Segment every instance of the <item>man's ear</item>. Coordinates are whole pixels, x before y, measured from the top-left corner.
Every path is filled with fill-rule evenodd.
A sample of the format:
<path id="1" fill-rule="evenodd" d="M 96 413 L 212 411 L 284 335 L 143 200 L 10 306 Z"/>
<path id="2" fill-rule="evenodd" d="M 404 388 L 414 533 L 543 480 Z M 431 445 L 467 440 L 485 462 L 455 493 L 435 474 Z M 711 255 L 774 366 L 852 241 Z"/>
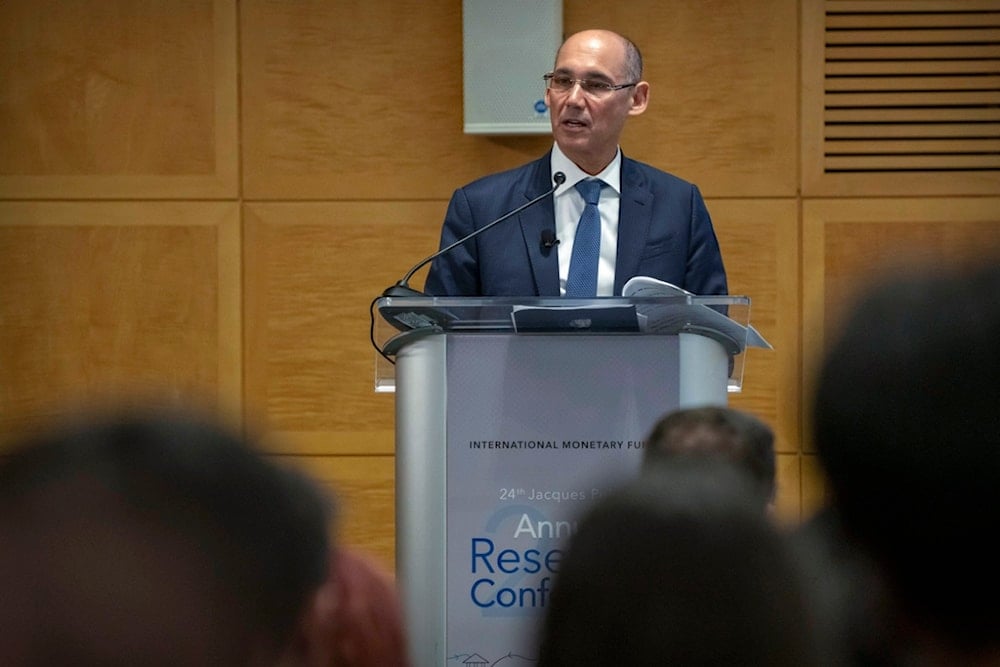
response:
<path id="1" fill-rule="evenodd" d="M 628 113 L 631 116 L 641 115 L 647 108 L 649 99 L 649 84 L 645 81 L 641 81 L 633 87 L 631 95 L 631 106 Z"/>

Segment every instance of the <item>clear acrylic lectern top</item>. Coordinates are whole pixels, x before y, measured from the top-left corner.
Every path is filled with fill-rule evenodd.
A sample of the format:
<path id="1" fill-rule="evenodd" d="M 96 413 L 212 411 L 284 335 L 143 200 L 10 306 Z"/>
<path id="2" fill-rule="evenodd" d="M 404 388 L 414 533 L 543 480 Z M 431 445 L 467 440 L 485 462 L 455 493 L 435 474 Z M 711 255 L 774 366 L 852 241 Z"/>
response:
<path id="1" fill-rule="evenodd" d="M 701 335 L 717 341 L 731 357 L 728 392 L 741 392 L 746 347 L 772 348 L 750 324 L 750 298 L 745 296 L 708 296 L 681 295 L 665 297 L 601 297 L 584 299 L 556 297 L 479 297 L 383 296 L 373 303 L 380 317 L 372 316 L 372 343 L 376 346 L 375 391 L 395 392 L 394 355 L 408 343 L 426 336 L 456 334 L 670 336 L 685 334 Z"/>

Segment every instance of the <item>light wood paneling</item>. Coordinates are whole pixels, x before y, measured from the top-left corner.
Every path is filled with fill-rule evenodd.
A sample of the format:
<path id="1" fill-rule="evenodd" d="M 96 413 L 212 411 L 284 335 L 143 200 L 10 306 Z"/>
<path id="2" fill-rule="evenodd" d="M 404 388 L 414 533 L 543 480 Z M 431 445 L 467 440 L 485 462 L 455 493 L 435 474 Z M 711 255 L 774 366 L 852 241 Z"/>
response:
<path id="1" fill-rule="evenodd" d="M 816 455 L 802 455 L 801 460 L 801 500 L 802 508 L 801 519 L 806 520 L 814 514 L 828 502 L 828 489 L 822 469 Z"/>
<path id="2" fill-rule="evenodd" d="M 450 0 L 418 2 L 390 2 L 386 0 L 310 1 L 279 3 L 253 0 L 241 4 L 244 176 L 245 195 L 252 199 L 446 199 L 454 188 L 484 173 L 515 165 L 541 155 L 552 144 L 549 137 L 474 138 L 463 134 L 461 3 Z"/>
<path id="3" fill-rule="evenodd" d="M 336 540 L 359 549 L 373 556 L 391 572 L 395 570 L 395 483 L 394 456 L 277 456 L 277 460 L 296 466 L 325 486 L 335 499 L 339 512 Z"/>
<path id="4" fill-rule="evenodd" d="M 997 59 L 1000 55 L 1000 1 L 958 2 L 951 0 L 924 0 L 920 2 L 820 0 L 802 3 L 802 191 L 809 196 L 990 195 L 1000 190 L 1000 158 L 997 154 L 1000 89 L 997 82 Z"/>
<path id="5" fill-rule="evenodd" d="M 798 398 L 800 361 L 798 308 L 799 304 L 798 275 L 798 205 L 794 199 L 707 200 L 719 239 L 728 275 L 730 294 L 751 296 L 751 322 L 773 346 L 774 350 L 750 349 L 746 352 L 743 392 L 730 395 L 730 405 L 753 412 L 775 429 L 776 449 L 781 452 L 799 452 Z"/>
<path id="6" fill-rule="evenodd" d="M 0 198 L 233 198 L 237 197 L 236 17 L 234 0 L 104 0 L 100 3 L 83 0 L 10 0 L 0 3 L 0 71 L 4 72 L 0 95 Z"/>
<path id="7" fill-rule="evenodd" d="M 373 199 L 446 198 L 456 186 L 498 169 L 512 167 L 540 155 L 551 146 L 551 137 L 469 137 L 462 133 L 462 37 L 460 3 L 443 0 L 420 2 L 355 1 L 334 3 L 315 1 L 290 3 L 242 2 L 241 7 L 245 195 L 252 199 L 296 198 Z M 796 49 L 797 13 L 795 0 L 781 0 L 667 4 L 652 0 L 637 0 L 627 3 L 564 2 L 564 32 L 601 25 L 621 29 L 643 49 L 652 90 L 651 109 L 631 121 L 622 144 L 624 151 L 698 183 L 711 196 L 793 196 L 796 192 Z"/>
<path id="8" fill-rule="evenodd" d="M 196 401 L 228 413 L 239 410 L 241 391 L 241 326 L 238 207 L 232 203 L 106 203 L 0 202 L 0 417 L 0 435 L 9 436 L 44 425 L 45 420 L 92 403 L 150 401 L 156 404 Z"/>
<path id="9" fill-rule="evenodd" d="M 297 453 L 391 453 L 393 449 L 393 394 L 374 394 L 375 352 L 369 340 L 371 302 L 415 264 L 436 249 L 445 202 L 333 202 L 325 203 L 254 203 L 246 205 L 246 390 L 248 419 L 265 423 L 264 428 L 280 433 L 284 442 Z M 424 273 L 420 271 L 411 286 L 421 288 Z"/>
<path id="10" fill-rule="evenodd" d="M 791 526 L 797 524 L 802 516 L 802 501 L 801 497 L 802 477 L 800 470 L 800 454 L 778 454 L 776 460 L 776 482 L 777 486 L 774 510 L 774 517 L 782 526 Z"/>
<path id="11" fill-rule="evenodd" d="M 909 265 L 947 265 L 1000 254 L 1000 197 L 942 199 L 938 198 L 826 200 L 806 200 L 803 205 L 803 347 L 806 352 L 802 393 L 806 410 L 803 420 L 808 433 L 808 410 L 818 364 L 828 338 L 834 335 L 846 311 L 865 287 L 882 276 Z"/>
<path id="12" fill-rule="evenodd" d="M 564 0 L 564 26 L 567 32 L 602 26 L 629 36 L 641 49 L 645 64 L 645 77 L 651 84 L 649 109 L 641 116 L 630 120 L 621 144 L 626 154 L 665 169 L 698 184 L 707 197 L 793 197 L 797 194 L 798 162 L 797 119 L 798 3 L 794 0 L 719 0 L 685 3 L 638 0 L 596 3 L 588 0 Z"/>

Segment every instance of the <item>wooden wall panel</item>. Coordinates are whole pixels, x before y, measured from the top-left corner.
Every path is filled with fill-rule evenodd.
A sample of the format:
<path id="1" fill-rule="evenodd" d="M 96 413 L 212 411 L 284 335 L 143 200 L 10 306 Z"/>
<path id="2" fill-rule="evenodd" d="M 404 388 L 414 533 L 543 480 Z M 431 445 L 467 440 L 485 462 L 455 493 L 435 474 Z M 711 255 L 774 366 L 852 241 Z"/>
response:
<path id="1" fill-rule="evenodd" d="M 236 19 L 235 0 L 101 0 L 8 0 L 0 4 L 0 71 L 4 72 L 0 95 L 0 198 L 233 198 L 237 196 Z"/>
<path id="2" fill-rule="evenodd" d="M 454 188 L 479 175 L 536 157 L 548 149 L 552 139 L 544 137 L 483 138 L 463 135 L 461 3 L 450 0 L 408 1 L 373 0 L 276 2 L 252 1 L 241 3 L 243 102 L 244 187 L 247 198 L 398 199 L 447 198 Z"/>
<path id="3" fill-rule="evenodd" d="M 956 2 L 949 0 L 922 0 L 918 2 L 817 0 L 801 3 L 801 73 L 802 193 L 811 197 L 994 195 L 1000 188 L 1000 171 L 996 148 L 1000 135 L 999 91 L 996 78 L 1000 48 L 996 33 L 1000 22 L 1000 1 Z"/>
<path id="4" fill-rule="evenodd" d="M 391 573 L 395 571 L 395 481 L 394 456 L 277 456 L 277 460 L 298 467 L 320 482 L 334 497 L 339 513 L 336 529 L 335 539 L 371 555 Z"/>
<path id="5" fill-rule="evenodd" d="M 800 463 L 801 458 L 799 454 L 779 453 L 776 459 L 776 482 L 777 486 L 774 509 L 774 517 L 782 526 L 792 526 L 799 522 L 802 516 L 802 475 Z"/>
<path id="6" fill-rule="evenodd" d="M 834 335 L 845 312 L 864 288 L 884 275 L 908 266 L 945 265 L 1000 256 L 1000 197 L 946 198 L 807 200 L 803 203 L 803 333 L 803 348 L 807 353 L 803 372 L 804 423 L 808 432 L 808 410 L 818 364 L 827 340 Z"/>
<path id="7" fill-rule="evenodd" d="M 374 393 L 375 352 L 370 343 L 370 302 L 436 248 L 444 202 L 330 202 L 326 203 L 252 203 L 246 205 L 246 400 L 248 419 L 264 421 L 266 429 L 274 431 L 297 453 L 389 453 L 393 452 L 393 395 Z M 413 287 L 422 288 L 423 271 L 414 278 Z"/>
<path id="8" fill-rule="evenodd" d="M 774 350 L 750 349 L 746 352 L 743 392 L 730 395 L 730 404 L 758 415 L 775 429 L 777 451 L 799 452 L 798 401 L 800 354 L 798 336 L 798 242 L 798 205 L 794 199 L 756 200 L 712 200 L 707 201 L 721 245 L 731 294 L 751 296 L 751 322 L 773 346 Z"/>
<path id="9" fill-rule="evenodd" d="M 745 354 L 744 384 L 742 392 L 729 395 L 729 405 L 754 413 L 775 430 L 775 448 L 778 453 L 776 515 L 784 523 L 796 522 L 801 515 L 799 456 L 801 445 L 799 387 L 801 352 L 799 345 L 799 244 L 798 205 L 795 199 L 723 199 L 707 201 L 722 248 L 731 294 L 751 296 L 751 322 L 773 346 L 774 350 L 749 349 Z"/>
<path id="10" fill-rule="evenodd" d="M 290 3 L 255 1 L 241 3 L 242 99 L 245 195 L 252 199 L 376 199 L 447 198 L 455 187 L 484 174 L 538 157 L 551 145 L 551 137 L 470 137 L 462 133 L 462 35 L 460 3 L 449 0 L 414 2 L 370 0 L 331 3 L 318 0 Z M 797 175 L 796 102 L 796 0 L 759 0 L 666 4 L 653 0 L 636 0 L 628 3 L 564 2 L 564 30 L 568 32 L 601 24 L 630 34 L 644 51 L 653 92 L 650 111 L 632 121 L 622 145 L 625 152 L 697 182 L 709 196 L 795 196 Z"/>
<path id="11" fill-rule="evenodd" d="M 0 439 L 31 430 L 74 408 L 104 402 L 197 403 L 230 414 L 239 412 L 241 389 L 241 327 L 238 207 L 231 203 L 116 203 L 0 202 L 0 418 Z"/>
<path id="12" fill-rule="evenodd" d="M 564 26 L 567 32 L 594 27 L 607 27 L 629 36 L 641 48 L 646 66 L 645 78 L 651 83 L 650 106 L 646 113 L 629 121 L 622 144 L 625 153 L 665 169 L 698 184 L 707 197 L 791 197 L 797 194 L 798 177 L 797 100 L 798 72 L 798 0 L 712 0 L 697 2 L 662 2 L 658 0 L 632 0 L 628 2 L 594 2 L 590 0 L 564 0 Z"/>
<path id="13" fill-rule="evenodd" d="M 807 519 L 814 514 L 826 504 L 828 499 L 828 490 L 822 469 L 816 455 L 802 455 L 800 464 L 801 476 L 800 494 L 801 498 L 801 519 Z"/>

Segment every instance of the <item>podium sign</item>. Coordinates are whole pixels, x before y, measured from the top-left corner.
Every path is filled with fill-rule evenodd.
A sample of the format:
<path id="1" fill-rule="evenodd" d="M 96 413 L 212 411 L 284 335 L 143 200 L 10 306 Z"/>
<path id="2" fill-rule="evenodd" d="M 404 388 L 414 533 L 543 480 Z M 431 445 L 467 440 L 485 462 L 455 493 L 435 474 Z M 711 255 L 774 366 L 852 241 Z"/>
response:
<path id="1" fill-rule="evenodd" d="M 458 666 L 477 655 L 490 665 L 505 656 L 532 664 L 538 658 L 534 633 L 547 604 L 565 538 L 570 535 L 579 511 L 622 479 L 635 474 L 641 461 L 642 439 L 657 417 L 677 406 L 677 395 L 667 378 L 677 378 L 677 338 L 587 336 L 451 336 L 447 343 L 447 443 L 446 586 L 447 590 L 446 663 Z M 636 356 L 649 360 L 638 368 L 630 368 Z"/>
<path id="2" fill-rule="evenodd" d="M 611 320 L 587 317 L 587 305 L 571 300 L 534 300 L 384 297 L 378 307 L 385 321 L 415 325 L 384 344 L 395 356 L 396 436 L 397 580 L 403 600 L 414 665 L 421 667 L 481 664 L 534 665 L 537 659 L 537 634 L 559 566 L 561 553 L 580 513 L 593 501 L 639 471 L 644 438 L 660 416 L 680 406 L 727 403 L 733 347 L 705 335 L 705 330 L 649 333 L 629 324 L 620 311 Z M 572 327 L 601 320 L 607 328 L 598 332 L 548 330 L 532 312 L 532 332 L 516 331 L 517 311 L 557 305 L 583 308 L 564 320 Z M 630 301 L 604 299 L 599 308 L 634 306 Z"/>

